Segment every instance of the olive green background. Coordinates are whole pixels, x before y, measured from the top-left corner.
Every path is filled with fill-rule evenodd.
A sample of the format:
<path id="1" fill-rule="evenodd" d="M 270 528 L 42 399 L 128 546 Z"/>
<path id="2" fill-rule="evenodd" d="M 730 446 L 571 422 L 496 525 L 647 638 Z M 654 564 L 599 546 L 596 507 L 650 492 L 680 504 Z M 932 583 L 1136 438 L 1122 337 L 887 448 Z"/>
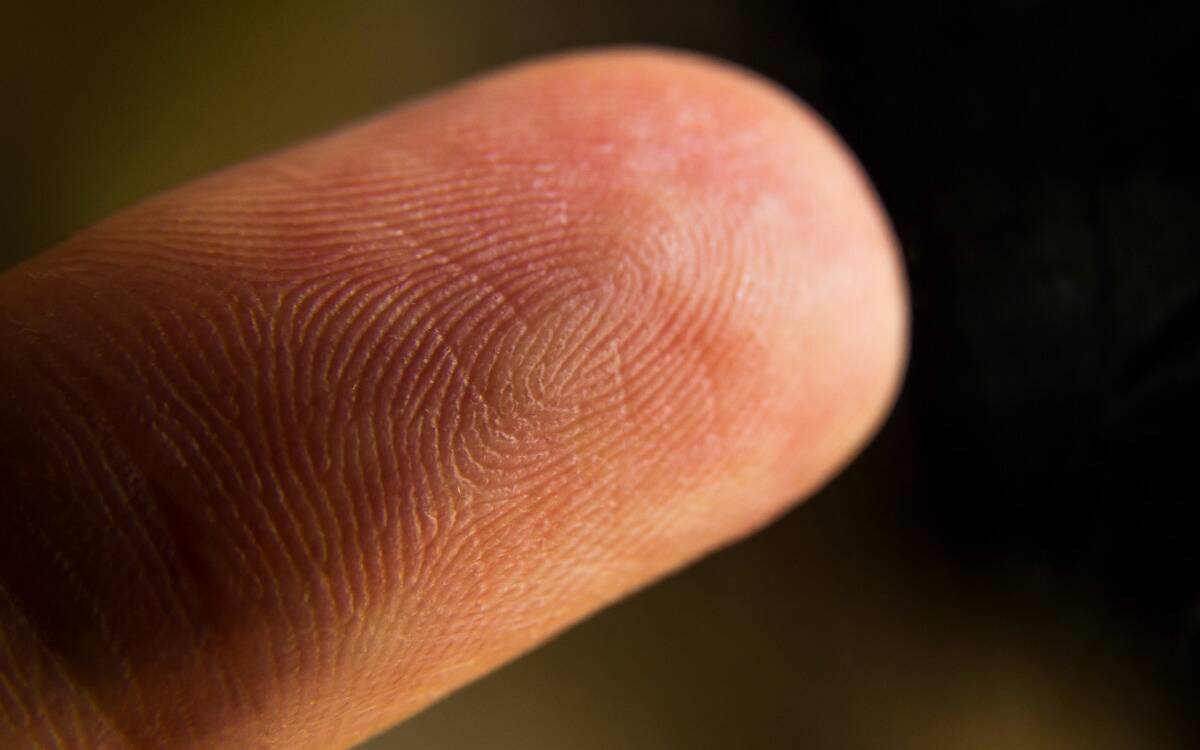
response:
<path id="1" fill-rule="evenodd" d="M 963 565 L 936 545 L 902 498 L 917 494 L 937 464 L 915 455 L 910 439 L 917 414 L 908 395 L 881 438 L 843 477 L 773 528 L 633 597 L 365 746 L 371 748 L 499 749 L 560 748 L 965 748 L 990 750 L 1180 747 L 1185 721 L 1163 677 L 1138 659 L 1145 636 L 1087 592 L 1041 588 L 1037 571 Z M 189 1 L 166 3 L 28 4 L 6 10 L 0 68 L 6 103 L 0 123 L 0 263 L 11 264 L 107 214 L 162 188 L 296 141 L 493 66 L 534 54 L 581 45 L 640 42 L 687 46 L 763 64 L 820 105 L 826 84 L 821 61 L 805 51 L 806 29 L 784 25 L 766 4 L 706 1 L 649 3 L 321 2 L 262 3 Z M 963 487 L 961 502 L 972 503 L 972 487 Z"/>

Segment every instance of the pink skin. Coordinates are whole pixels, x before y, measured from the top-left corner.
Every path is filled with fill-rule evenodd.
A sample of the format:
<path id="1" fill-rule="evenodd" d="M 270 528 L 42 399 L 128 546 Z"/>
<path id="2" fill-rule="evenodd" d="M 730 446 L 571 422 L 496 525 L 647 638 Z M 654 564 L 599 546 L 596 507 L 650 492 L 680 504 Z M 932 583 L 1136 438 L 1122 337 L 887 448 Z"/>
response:
<path id="1" fill-rule="evenodd" d="M 12 482 L 0 545 L 0 745 L 342 748 L 373 734 L 627 592 L 762 525 L 826 481 L 874 431 L 894 397 L 905 357 L 907 318 L 903 278 L 887 222 L 852 156 L 814 115 L 770 85 L 713 62 L 676 54 L 629 51 L 562 56 L 494 74 L 308 144 L 218 174 L 133 207 L 0 278 L 0 462 Z"/>

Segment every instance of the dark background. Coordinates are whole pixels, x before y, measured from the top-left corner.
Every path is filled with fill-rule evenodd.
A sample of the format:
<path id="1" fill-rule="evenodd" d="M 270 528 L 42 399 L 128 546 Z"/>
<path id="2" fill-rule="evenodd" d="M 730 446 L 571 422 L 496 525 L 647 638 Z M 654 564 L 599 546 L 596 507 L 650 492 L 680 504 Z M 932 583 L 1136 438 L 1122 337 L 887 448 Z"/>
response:
<path id="1" fill-rule="evenodd" d="M 633 42 L 686 47 L 728 58 L 779 81 L 815 105 L 856 150 L 882 195 L 905 250 L 914 303 L 913 357 L 901 403 L 881 436 L 844 476 L 778 525 L 611 610 L 369 745 L 373 748 L 1183 748 L 1200 746 L 1200 560 L 1199 525 L 1200 247 L 1194 26 L 1143 5 L 1107 10 L 1072 2 L 893 3 L 617 2 L 195 2 L 106 4 L 83 8 L 36 4 L 6 11 L 0 67 L 6 102 L 0 124 L 0 261 L 8 265 L 144 195 L 503 62 L 573 46 Z"/>

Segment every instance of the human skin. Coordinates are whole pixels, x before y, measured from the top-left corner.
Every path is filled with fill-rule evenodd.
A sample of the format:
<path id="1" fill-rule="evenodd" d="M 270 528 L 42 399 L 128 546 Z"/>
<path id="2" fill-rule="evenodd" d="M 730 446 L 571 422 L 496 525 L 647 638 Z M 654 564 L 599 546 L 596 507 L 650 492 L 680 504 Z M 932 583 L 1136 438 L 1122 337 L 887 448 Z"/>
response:
<path id="1" fill-rule="evenodd" d="M 0 528 L 0 748 L 341 748 L 362 740 L 535 645 L 605 604 L 759 527 L 820 486 L 870 438 L 893 400 L 906 354 L 907 309 L 901 266 L 886 219 L 855 160 L 822 122 L 779 89 L 725 65 L 677 53 L 627 50 L 570 55 L 526 64 L 479 79 L 296 148 L 228 170 L 136 205 L 0 277 L 0 464 L 5 522 Z"/>

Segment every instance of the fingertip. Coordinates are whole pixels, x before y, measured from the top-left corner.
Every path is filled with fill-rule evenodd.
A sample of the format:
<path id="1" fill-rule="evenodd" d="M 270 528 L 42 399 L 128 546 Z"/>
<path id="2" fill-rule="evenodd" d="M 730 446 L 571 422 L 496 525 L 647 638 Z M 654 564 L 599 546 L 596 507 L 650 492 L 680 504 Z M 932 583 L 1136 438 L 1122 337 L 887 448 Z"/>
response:
<path id="1" fill-rule="evenodd" d="M 69 362 L 71 401 L 17 378 L 38 403 L 90 405 L 104 436 L 88 444 L 98 467 L 137 481 L 128 519 L 79 502 L 114 529 L 83 555 L 59 517 L 32 500 L 26 509 L 69 555 L 125 561 L 125 566 L 81 565 L 100 608 L 113 613 L 114 643 L 87 642 L 73 651 L 78 661 L 111 651 L 122 668 L 164 674 L 151 651 L 187 641 L 194 657 L 130 725 L 201 745 L 209 739 L 187 736 L 201 719 L 245 744 L 364 737 L 611 600 L 775 516 L 842 466 L 877 426 L 894 396 L 906 356 L 907 308 L 901 264 L 884 212 L 854 157 L 818 116 L 780 88 L 727 64 L 685 53 L 627 48 L 560 56 L 509 68 L 323 138 L 166 194 L 98 226 L 5 281 L 4 360 Z M 161 594 L 109 570 L 153 570 L 164 586 L 206 591 L 169 615 L 208 629 L 194 644 L 156 608 L 121 606 Z M 250 682 L 266 707 L 251 711 L 213 688 L 212 709 L 193 700 L 212 663 Z M 133 525 L 173 529 L 170 575 L 156 557 L 112 541 Z M 58 467 L 55 439 L 25 445 L 22 465 Z M 93 498 L 70 472 L 46 470 L 63 496 Z M 79 432 L 78 409 L 54 413 L 64 435 Z M 69 623 L 58 596 L 33 590 L 48 612 Z M 124 706 L 122 685 L 107 682 L 102 700 Z M 245 581 L 267 582 L 271 595 L 245 596 Z M 347 695 L 370 708 L 346 713 Z M 35 499 L 45 488 L 29 485 L 17 493 Z"/>

